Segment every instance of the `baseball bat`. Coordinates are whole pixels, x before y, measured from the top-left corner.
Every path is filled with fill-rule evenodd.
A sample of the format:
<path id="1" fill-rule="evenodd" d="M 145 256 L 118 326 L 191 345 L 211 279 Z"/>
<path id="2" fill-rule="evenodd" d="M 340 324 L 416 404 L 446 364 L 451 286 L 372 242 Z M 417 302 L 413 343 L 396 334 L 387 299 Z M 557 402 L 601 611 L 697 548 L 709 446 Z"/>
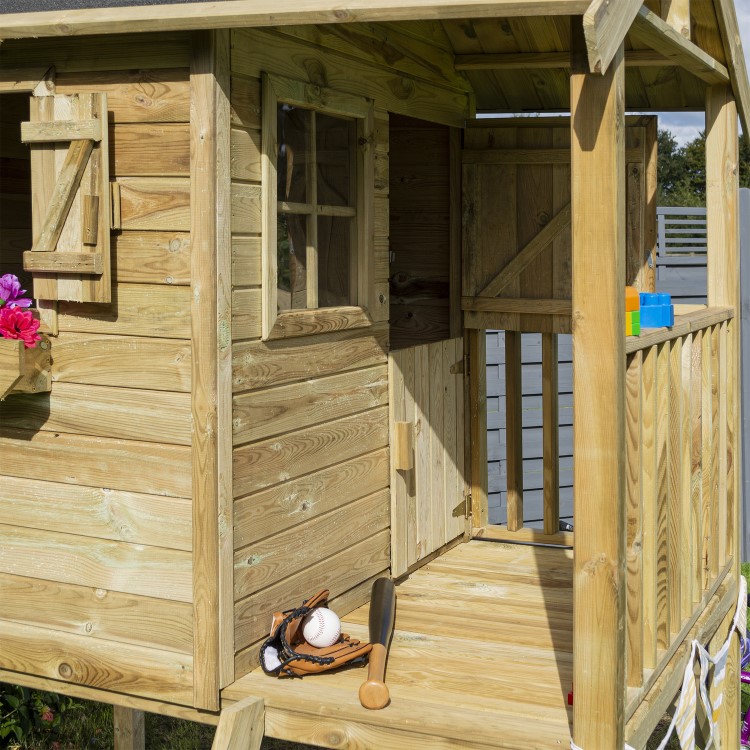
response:
<path id="1" fill-rule="evenodd" d="M 369 615 L 369 625 L 370 641 L 373 647 L 369 655 L 368 678 L 359 689 L 359 698 L 363 707 L 369 709 L 383 709 L 389 702 L 389 692 L 384 680 L 388 649 L 394 627 L 395 613 L 395 587 L 393 581 L 387 578 L 379 578 L 373 583 Z"/>

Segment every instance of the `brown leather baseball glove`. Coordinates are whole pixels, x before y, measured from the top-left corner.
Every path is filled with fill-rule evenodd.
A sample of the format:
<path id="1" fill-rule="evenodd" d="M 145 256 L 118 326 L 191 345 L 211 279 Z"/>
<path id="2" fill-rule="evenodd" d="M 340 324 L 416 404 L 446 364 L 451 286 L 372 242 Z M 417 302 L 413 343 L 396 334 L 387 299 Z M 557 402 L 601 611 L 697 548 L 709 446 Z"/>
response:
<path id="1" fill-rule="evenodd" d="M 303 618 L 316 607 L 326 607 L 329 591 L 323 590 L 303 602 L 301 606 L 293 610 L 274 613 L 270 636 L 261 647 L 260 662 L 265 674 L 282 677 L 286 676 L 297 677 L 332 670 L 345 664 L 364 663 L 372 648 L 371 644 L 362 642 L 342 633 L 337 642 L 328 647 L 322 648 L 314 647 L 305 641 L 300 631 L 300 625 Z"/>

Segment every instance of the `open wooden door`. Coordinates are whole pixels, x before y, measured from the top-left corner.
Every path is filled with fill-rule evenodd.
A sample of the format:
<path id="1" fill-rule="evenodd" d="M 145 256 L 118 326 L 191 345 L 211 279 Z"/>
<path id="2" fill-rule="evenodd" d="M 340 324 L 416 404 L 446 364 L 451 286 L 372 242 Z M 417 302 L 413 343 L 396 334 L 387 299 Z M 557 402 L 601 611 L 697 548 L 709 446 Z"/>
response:
<path id="1" fill-rule="evenodd" d="M 392 574 L 401 575 L 420 560 L 464 533 L 466 529 L 467 495 L 465 476 L 464 355 L 463 337 L 403 349 L 389 354 L 392 527 Z"/>

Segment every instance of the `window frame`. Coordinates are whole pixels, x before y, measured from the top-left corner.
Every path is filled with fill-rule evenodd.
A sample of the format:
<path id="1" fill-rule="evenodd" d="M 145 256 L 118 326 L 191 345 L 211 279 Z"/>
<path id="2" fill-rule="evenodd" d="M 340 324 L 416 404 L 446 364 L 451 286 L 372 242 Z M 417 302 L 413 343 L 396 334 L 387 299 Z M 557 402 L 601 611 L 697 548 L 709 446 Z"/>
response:
<path id="1" fill-rule="evenodd" d="M 368 310 L 373 289 L 374 199 L 374 103 L 372 99 L 264 72 L 262 82 L 262 340 L 281 338 L 369 326 L 373 323 Z M 356 269 L 355 299 L 352 305 L 277 311 L 277 221 L 279 206 L 277 187 L 277 153 L 278 149 L 277 108 L 281 102 L 323 114 L 353 119 L 356 124 L 356 157 L 352 166 L 355 195 L 351 251 L 352 267 Z"/>

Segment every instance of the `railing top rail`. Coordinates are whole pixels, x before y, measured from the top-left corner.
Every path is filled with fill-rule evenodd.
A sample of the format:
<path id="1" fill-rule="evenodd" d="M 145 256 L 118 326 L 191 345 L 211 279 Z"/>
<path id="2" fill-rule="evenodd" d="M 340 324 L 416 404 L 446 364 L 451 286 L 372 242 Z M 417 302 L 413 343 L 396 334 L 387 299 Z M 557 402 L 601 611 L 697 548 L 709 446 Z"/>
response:
<path id="1" fill-rule="evenodd" d="M 695 216 L 699 216 L 706 217 L 706 207 L 663 207 L 657 207 L 657 215 L 672 215 Z"/>
<path id="2" fill-rule="evenodd" d="M 670 328 L 649 329 L 648 333 L 643 334 L 639 337 L 627 337 L 625 346 L 626 356 L 654 345 L 679 338 L 695 331 L 701 330 L 716 324 L 729 320 L 734 317 L 734 310 L 730 307 L 707 307 L 682 315 L 675 315 L 675 325 Z"/>

